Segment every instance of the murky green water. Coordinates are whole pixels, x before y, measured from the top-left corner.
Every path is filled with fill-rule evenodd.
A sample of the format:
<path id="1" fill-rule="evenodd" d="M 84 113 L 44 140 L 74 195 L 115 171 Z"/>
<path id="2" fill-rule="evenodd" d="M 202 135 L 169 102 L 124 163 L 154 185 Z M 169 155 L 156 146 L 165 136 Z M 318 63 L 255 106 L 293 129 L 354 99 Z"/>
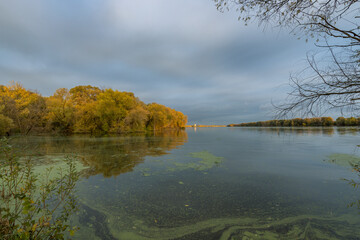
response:
<path id="1" fill-rule="evenodd" d="M 13 139 L 14 145 L 27 149 L 40 164 L 52 164 L 62 159 L 67 154 L 76 153 L 86 167 L 82 172 L 83 176 L 77 187 L 80 201 L 80 211 L 71 222 L 80 226 L 81 230 L 75 235 L 75 239 L 248 239 L 360 239 L 360 210 L 356 207 L 347 206 L 360 198 L 360 190 L 351 186 L 344 179 L 353 179 L 360 182 L 359 174 L 351 171 L 350 163 L 358 162 L 360 135 L 356 129 L 314 129 L 234 128 L 200 128 L 183 131 L 159 133 L 146 136 L 141 135 L 106 137 L 97 138 L 84 136 L 60 137 L 30 137 Z"/>

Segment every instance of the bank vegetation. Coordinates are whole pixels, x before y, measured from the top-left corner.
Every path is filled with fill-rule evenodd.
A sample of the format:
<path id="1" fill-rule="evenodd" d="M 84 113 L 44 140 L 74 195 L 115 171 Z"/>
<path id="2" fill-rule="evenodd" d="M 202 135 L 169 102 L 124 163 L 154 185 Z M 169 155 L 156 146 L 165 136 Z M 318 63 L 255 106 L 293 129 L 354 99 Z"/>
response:
<path id="1" fill-rule="evenodd" d="M 273 120 L 253 122 L 244 123 L 236 124 L 229 124 L 228 127 L 313 127 L 344 126 L 360 126 L 360 118 L 350 117 L 349 118 L 339 117 L 334 121 L 332 117 L 318 117 L 314 118 L 299 118 L 279 120 Z"/>
<path id="2" fill-rule="evenodd" d="M 17 133 L 26 135 L 30 133 L 63 133 L 67 134 L 78 133 L 89 133 L 93 134 L 102 133 L 110 133 L 141 132 L 159 130 L 167 128 L 184 128 L 187 122 L 187 118 L 184 114 L 180 112 L 160 104 L 154 103 L 146 104 L 140 100 L 131 92 L 120 91 L 109 88 L 103 89 L 93 86 L 79 86 L 69 89 L 63 88 L 57 89 L 53 95 L 48 97 L 44 97 L 37 92 L 26 89 L 19 83 L 12 83 L 8 86 L 0 85 L 0 135 L 8 135 Z"/>

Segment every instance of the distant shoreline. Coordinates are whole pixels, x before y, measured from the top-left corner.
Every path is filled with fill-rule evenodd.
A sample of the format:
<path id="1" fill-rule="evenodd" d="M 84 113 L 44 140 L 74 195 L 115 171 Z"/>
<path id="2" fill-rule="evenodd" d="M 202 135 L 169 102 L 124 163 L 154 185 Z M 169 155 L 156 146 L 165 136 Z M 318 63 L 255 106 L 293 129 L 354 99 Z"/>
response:
<path id="1" fill-rule="evenodd" d="M 184 127 L 189 128 L 204 127 L 228 127 L 228 125 L 187 125 Z"/>
<path id="2" fill-rule="evenodd" d="M 278 119 L 263 121 L 251 122 L 235 124 L 230 124 L 226 126 L 230 127 L 319 127 L 342 126 L 360 126 L 360 118 L 350 117 L 349 118 L 339 117 L 334 121 L 332 117 L 315 117 L 313 118 L 304 118 L 282 119 Z"/>
<path id="3" fill-rule="evenodd" d="M 338 126 L 334 125 L 328 126 L 247 126 L 235 125 L 232 124 L 228 125 L 195 125 L 197 126 L 191 125 L 186 125 L 185 128 L 213 128 L 220 127 L 239 128 L 329 128 L 354 127 L 360 127 L 360 126 L 356 125 L 357 126 Z"/>
<path id="4" fill-rule="evenodd" d="M 195 125 L 197 126 L 191 125 L 186 125 L 185 128 L 214 128 L 219 127 L 238 128 L 351 128 L 360 128 L 360 126 L 338 126 L 334 125 L 330 126 L 246 126 L 236 125 L 230 124 L 232 125 Z"/>

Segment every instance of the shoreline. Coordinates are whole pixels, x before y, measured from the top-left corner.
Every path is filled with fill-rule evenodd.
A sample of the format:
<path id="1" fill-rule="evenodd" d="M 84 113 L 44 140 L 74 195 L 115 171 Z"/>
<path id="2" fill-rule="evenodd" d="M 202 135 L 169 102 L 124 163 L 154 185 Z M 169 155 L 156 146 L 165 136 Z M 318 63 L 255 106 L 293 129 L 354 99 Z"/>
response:
<path id="1" fill-rule="evenodd" d="M 190 128 L 205 127 L 228 127 L 228 125 L 195 125 L 197 126 L 193 125 L 186 125 L 185 128 Z"/>

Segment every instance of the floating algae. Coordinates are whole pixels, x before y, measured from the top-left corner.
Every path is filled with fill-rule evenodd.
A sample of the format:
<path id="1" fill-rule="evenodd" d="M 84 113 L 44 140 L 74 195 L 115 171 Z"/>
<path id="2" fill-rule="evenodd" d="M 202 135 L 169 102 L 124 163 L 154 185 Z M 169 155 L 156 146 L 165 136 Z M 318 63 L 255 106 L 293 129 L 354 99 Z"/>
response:
<path id="1" fill-rule="evenodd" d="M 119 206 L 97 201 L 93 199 L 95 203 L 90 204 L 93 209 L 106 215 L 106 220 L 101 220 L 107 225 L 111 235 L 118 239 L 156 239 L 160 240 L 171 239 L 175 240 L 208 239 L 218 239 L 222 240 L 239 239 L 358 239 L 357 236 L 360 236 L 360 230 L 358 227 L 360 223 L 360 218 L 354 213 L 345 215 L 329 214 L 302 214 L 290 216 L 287 214 L 281 214 L 277 217 L 266 218 L 263 214 L 252 216 L 237 214 L 226 217 L 214 217 L 210 216 L 202 220 L 185 222 L 184 220 L 181 224 L 167 224 L 171 219 L 166 217 L 161 220 L 160 213 L 157 214 L 164 205 L 159 206 L 155 211 L 147 211 L 148 207 L 144 208 L 140 215 L 134 213 L 133 209 L 127 205 Z M 190 202 L 184 201 L 182 208 L 186 211 L 194 205 Z M 136 207 L 140 206 L 136 199 L 132 199 Z M 177 217 L 183 217 L 179 214 L 176 214 Z"/>
<path id="2" fill-rule="evenodd" d="M 66 174 L 69 168 L 69 167 L 65 161 L 66 157 L 61 158 L 57 159 L 57 161 L 47 165 L 35 165 L 33 169 L 34 174 L 40 178 L 40 179 L 44 177 L 50 170 L 50 175 L 48 175 L 49 180 L 50 179 L 54 179 L 54 178 L 59 176 L 60 173 L 65 174 Z M 80 173 L 88 169 L 88 167 L 84 166 L 80 161 L 76 160 L 74 160 L 74 166 L 76 171 Z"/>
<path id="3" fill-rule="evenodd" d="M 336 153 L 337 154 L 332 154 L 329 156 L 328 157 L 328 162 L 336 164 L 340 166 L 347 167 L 352 167 L 360 164 L 360 157 L 359 157 L 355 155 L 348 154 L 344 154 Z"/>
<path id="4" fill-rule="evenodd" d="M 222 157 L 218 157 L 214 155 L 207 151 L 201 151 L 203 152 L 198 152 L 190 153 L 191 158 L 201 159 L 200 161 L 185 163 L 175 163 L 173 164 L 177 167 L 175 168 L 168 168 L 169 171 L 174 171 L 178 170 L 178 171 L 190 169 L 201 171 L 209 170 L 215 166 L 217 166 L 222 163 L 223 159 Z"/>
<path id="5" fill-rule="evenodd" d="M 179 240 L 185 239 L 189 240 L 194 239 L 218 239 L 222 240 L 239 239 L 302 239 L 358 239 L 353 236 L 360 236 L 360 230 L 358 226 L 360 222 L 359 218 L 352 215 L 331 216 L 303 215 L 292 217 L 288 217 L 275 221 L 270 221 L 260 218 L 239 217 L 233 218 L 214 218 L 198 222 L 188 225 L 168 228 L 145 224 L 144 221 L 129 216 L 121 215 L 115 216 L 114 214 L 102 209 L 108 220 L 108 226 L 112 236 L 118 239 L 125 239 L 129 240 L 136 239 L 153 239 L 164 240 L 168 239 Z M 124 228 L 124 224 L 130 224 L 133 228 Z"/>
<path id="6" fill-rule="evenodd" d="M 142 175 L 143 176 L 151 176 L 160 174 L 166 172 L 173 172 L 194 169 L 192 170 L 202 171 L 205 175 L 208 172 L 204 172 L 216 166 L 219 166 L 223 161 L 223 157 L 218 157 L 214 155 L 207 151 L 201 151 L 203 152 L 198 152 L 190 153 L 189 155 L 191 160 L 190 161 L 185 163 L 172 161 L 167 164 L 170 165 L 165 168 L 167 170 L 153 171 L 149 171 L 152 169 L 148 168 L 140 168 L 139 171 Z M 156 160 L 156 165 L 157 167 L 161 167 L 165 164 L 164 161 L 158 160 Z M 178 184 L 182 184 L 184 183 L 180 183 Z M 155 162 L 154 159 L 153 162 Z"/>
<path id="7" fill-rule="evenodd" d="M 37 177 L 38 181 L 35 182 L 35 185 L 39 186 L 43 183 L 47 181 L 53 180 L 61 175 L 65 175 L 68 174 L 69 167 L 65 160 L 66 160 L 66 156 L 65 156 L 61 158 L 60 157 L 55 159 L 50 163 L 41 165 L 39 164 L 34 164 L 32 170 L 33 174 Z M 81 175 L 82 173 L 88 169 L 88 167 L 84 166 L 82 163 L 77 160 L 74 160 L 73 165 L 73 166 L 77 172 Z M 33 160 L 31 158 L 31 162 L 36 162 L 37 159 Z M 0 178 L 0 182 L 1 184 L 1 180 Z"/>
<path id="8" fill-rule="evenodd" d="M 97 239 L 108 240 L 114 240 L 118 239 L 114 237 L 109 230 L 106 219 L 106 215 L 93 209 L 86 205 L 81 203 L 80 205 L 79 205 L 82 211 L 81 212 L 78 217 L 77 221 L 81 224 L 82 227 L 80 229 L 84 227 L 85 225 L 86 231 L 84 232 L 80 232 L 80 238 L 83 239 L 87 239 L 84 237 L 89 237 L 87 232 L 92 231 L 90 232 L 96 236 L 91 236 L 91 239 L 92 238 L 96 237 Z"/>

